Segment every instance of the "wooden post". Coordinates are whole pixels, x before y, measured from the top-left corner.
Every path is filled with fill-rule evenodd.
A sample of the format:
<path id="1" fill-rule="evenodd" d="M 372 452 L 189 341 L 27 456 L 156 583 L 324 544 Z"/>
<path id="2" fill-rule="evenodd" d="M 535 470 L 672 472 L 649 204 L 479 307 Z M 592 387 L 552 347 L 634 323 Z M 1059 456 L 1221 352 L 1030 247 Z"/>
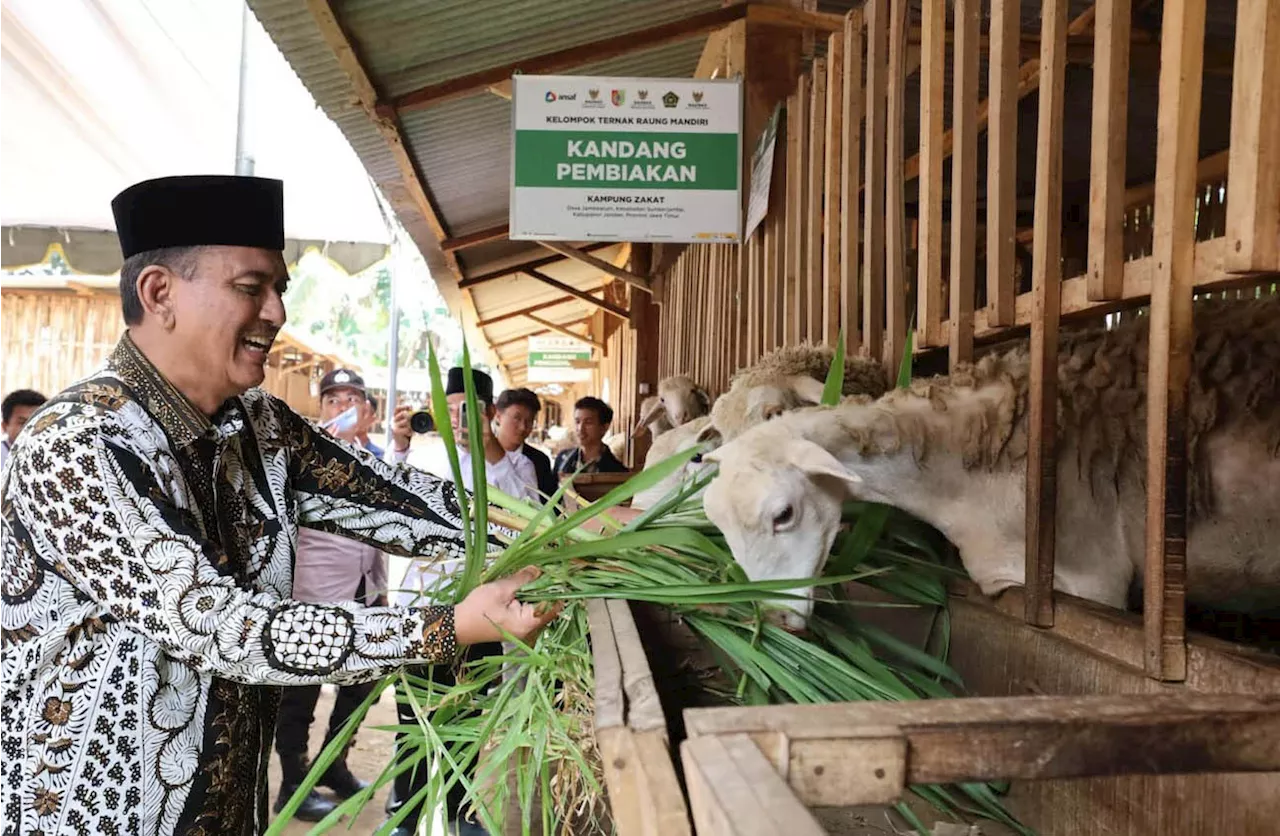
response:
<path id="1" fill-rule="evenodd" d="M 628 287 L 631 328 L 635 331 L 634 375 L 630 383 L 633 389 L 634 403 L 638 406 L 647 397 L 656 393 L 656 388 L 659 378 L 659 354 L 662 343 L 659 332 L 659 307 L 653 301 L 651 295 Z M 634 244 L 631 251 L 630 270 L 638 275 L 648 277 L 650 272 L 652 255 L 652 244 Z M 653 438 L 646 434 L 632 441 L 632 466 L 641 469 Z"/>
<path id="2" fill-rule="evenodd" d="M 1016 288 L 1014 279 L 1016 222 L 1016 171 L 1018 79 L 1020 33 L 1020 0 L 991 0 L 989 83 L 989 124 L 987 178 L 987 321 L 994 326 L 1011 326 L 1016 318 Z"/>
<path id="3" fill-rule="evenodd" d="M 788 260 L 785 291 L 783 301 L 786 307 L 784 319 L 784 343 L 790 345 L 799 341 L 803 332 L 804 314 L 805 268 L 807 219 L 806 176 L 809 92 L 808 77 L 801 74 L 796 91 L 788 106 L 787 139 L 789 166 L 787 181 L 787 244 Z"/>
<path id="4" fill-rule="evenodd" d="M 824 211 L 823 194 L 826 166 L 826 140 L 827 60 L 820 58 L 814 61 L 812 72 L 808 156 L 806 166 L 808 181 L 806 188 L 805 285 L 805 312 L 803 316 L 802 335 L 813 342 L 822 342 L 823 300 L 823 253 Z"/>
<path id="5" fill-rule="evenodd" d="M 1166 681 L 1182 681 L 1186 675 L 1185 620 L 1185 575 L 1187 520 L 1187 397 L 1194 341 L 1192 307 L 1195 267 L 1195 198 L 1206 7 L 1206 0 L 1168 0 L 1163 9 L 1153 252 L 1157 264 L 1151 292 L 1147 427 L 1147 513 L 1144 594 L 1145 658 L 1148 675 Z"/>
<path id="6" fill-rule="evenodd" d="M 824 173 L 823 236 L 821 314 L 821 339 L 826 345 L 834 346 L 839 338 L 841 306 L 841 261 L 842 200 L 841 183 L 844 122 L 844 32 L 832 34 L 828 40 L 828 67 L 826 110 L 826 151 Z"/>
<path id="7" fill-rule="evenodd" d="M 977 236 L 977 138 L 976 110 L 978 97 L 979 47 L 981 16 L 981 0 L 956 0 L 955 13 L 953 128 L 955 143 L 952 172 L 951 245 L 951 286 L 949 366 L 954 371 L 958 363 L 972 361 L 974 333 L 974 306 Z"/>
<path id="8" fill-rule="evenodd" d="M 1033 274 L 1034 309 L 1031 324 L 1031 364 L 1026 511 L 1026 620 L 1035 626 L 1052 627 L 1056 496 L 1056 444 L 1057 358 L 1061 287 L 1062 165 L 1066 33 L 1068 0 L 1045 0 L 1042 19 L 1038 125 L 1034 213 Z"/>
<path id="9" fill-rule="evenodd" d="M 844 33 L 842 109 L 842 130 L 840 256 L 840 320 L 845 330 L 845 346 L 847 355 L 852 356 L 861 344 L 860 312 L 858 287 L 859 279 L 859 257 L 860 207 L 859 170 L 863 113 L 862 88 L 863 20 L 860 10 L 846 14 Z"/>
<path id="10" fill-rule="evenodd" d="M 920 126 L 919 233 L 917 283 L 917 344 L 921 347 L 942 344 L 942 266 L 943 252 L 942 201 L 944 189 L 942 141 L 944 118 L 946 55 L 946 0 L 924 0 L 921 42 L 920 101 Z"/>
<path id="11" fill-rule="evenodd" d="M 1088 299 L 1093 300 L 1118 300 L 1123 294 L 1123 226 L 1128 108 L 1129 51 L 1131 0 L 1098 0 L 1095 27 L 1095 48 L 1091 150 L 1088 261 Z"/>
<path id="12" fill-rule="evenodd" d="M 895 375 L 905 345 L 906 327 L 906 237 L 904 153 L 906 73 L 905 60 L 908 13 L 908 0 L 891 0 L 888 39 L 889 68 L 886 140 L 886 299 L 885 350 L 882 360 L 891 377 Z"/>
<path id="13" fill-rule="evenodd" d="M 1280 270 L 1280 4 L 1274 0 L 1238 0 L 1236 34 L 1226 234 L 1228 241 L 1227 270 L 1240 272 Z"/>
<path id="14" fill-rule="evenodd" d="M 865 7 L 867 18 L 866 144 L 865 151 L 865 196 L 863 258 L 863 329 L 865 345 L 870 357 L 880 360 L 883 356 L 885 305 L 885 210 L 887 87 L 888 0 L 868 0 Z"/>

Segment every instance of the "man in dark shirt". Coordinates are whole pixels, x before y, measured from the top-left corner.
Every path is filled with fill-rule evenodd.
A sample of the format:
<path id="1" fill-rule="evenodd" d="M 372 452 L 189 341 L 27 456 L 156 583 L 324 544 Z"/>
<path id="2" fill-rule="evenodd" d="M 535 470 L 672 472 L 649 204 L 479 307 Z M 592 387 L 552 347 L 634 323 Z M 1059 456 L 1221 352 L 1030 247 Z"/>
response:
<path id="1" fill-rule="evenodd" d="M 585 397 L 576 401 L 574 416 L 576 432 L 580 446 L 562 452 L 556 459 L 555 472 L 561 475 L 569 475 L 579 472 L 591 474 L 596 473 L 628 473 L 628 468 L 616 458 L 603 442 L 613 419 L 613 409 L 596 397 Z"/>

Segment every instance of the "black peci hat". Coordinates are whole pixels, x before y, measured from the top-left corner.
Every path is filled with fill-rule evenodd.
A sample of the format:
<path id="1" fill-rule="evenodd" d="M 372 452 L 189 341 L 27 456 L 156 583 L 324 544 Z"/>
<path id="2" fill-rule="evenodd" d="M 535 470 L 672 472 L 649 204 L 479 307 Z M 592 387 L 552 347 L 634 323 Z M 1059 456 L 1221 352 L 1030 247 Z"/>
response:
<path id="1" fill-rule="evenodd" d="M 489 405 L 493 405 L 493 380 L 486 372 L 472 369 L 473 382 L 477 399 Z M 465 386 L 463 374 L 464 370 L 460 367 L 453 367 L 448 371 L 445 396 L 465 392 Z"/>
<path id="2" fill-rule="evenodd" d="M 366 395 L 365 383 L 359 374 L 350 369 L 340 368 L 328 372 L 322 379 L 320 385 L 320 395 L 323 396 L 327 391 L 338 388 L 349 388 Z"/>
<path id="3" fill-rule="evenodd" d="M 275 179 L 220 175 L 168 177 L 143 181 L 127 188 L 111 201 L 123 258 L 128 258 L 139 253 L 169 247 L 211 245 L 241 246 L 282 251 L 285 245 L 283 217 L 283 182 Z"/>

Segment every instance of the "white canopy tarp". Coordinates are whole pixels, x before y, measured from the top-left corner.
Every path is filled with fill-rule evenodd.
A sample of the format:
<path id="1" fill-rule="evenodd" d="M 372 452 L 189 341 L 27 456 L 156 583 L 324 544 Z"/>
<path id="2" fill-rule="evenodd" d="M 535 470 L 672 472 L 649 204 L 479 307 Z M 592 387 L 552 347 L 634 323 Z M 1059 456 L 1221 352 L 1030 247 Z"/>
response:
<path id="1" fill-rule="evenodd" d="M 0 123 L 0 215 L 6 228 L 42 227 L 115 231 L 109 200 L 122 189 L 142 179 L 178 174 L 234 173 L 243 5 L 235 0 L 3 0 Z M 255 19 L 250 15 L 246 147 L 256 164 L 254 174 L 284 180 L 286 236 L 299 241 L 385 243 L 390 239 L 364 169 L 338 129 L 321 111 Z M 63 237 L 74 246 L 74 232 Z"/>

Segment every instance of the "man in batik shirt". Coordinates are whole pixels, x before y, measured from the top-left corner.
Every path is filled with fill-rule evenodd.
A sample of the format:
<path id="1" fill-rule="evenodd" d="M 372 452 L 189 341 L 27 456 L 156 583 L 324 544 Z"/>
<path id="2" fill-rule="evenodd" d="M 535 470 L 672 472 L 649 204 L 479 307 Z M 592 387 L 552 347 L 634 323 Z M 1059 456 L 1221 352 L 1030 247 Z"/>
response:
<path id="1" fill-rule="evenodd" d="M 457 646 L 498 640 L 500 629 L 530 637 L 554 616 L 513 600 L 531 572 L 478 588 L 457 607 L 366 607 L 354 602 L 318 604 L 290 600 L 298 526 L 350 536 L 392 553 L 430 558 L 459 556 L 462 538 L 454 486 L 419 471 L 386 463 L 319 430 L 260 389 L 270 345 L 285 319 L 281 182 L 228 176 L 150 180 L 125 191 L 112 202 L 125 261 L 120 275 L 126 333 L 103 370 L 51 399 L 35 416 L 15 444 L 0 492 L 0 552 L 3 562 L 3 718 L 0 765 L 5 834 L 257 834 L 267 826 L 267 763 L 280 687 L 373 680 L 406 663 L 450 662 Z"/>

